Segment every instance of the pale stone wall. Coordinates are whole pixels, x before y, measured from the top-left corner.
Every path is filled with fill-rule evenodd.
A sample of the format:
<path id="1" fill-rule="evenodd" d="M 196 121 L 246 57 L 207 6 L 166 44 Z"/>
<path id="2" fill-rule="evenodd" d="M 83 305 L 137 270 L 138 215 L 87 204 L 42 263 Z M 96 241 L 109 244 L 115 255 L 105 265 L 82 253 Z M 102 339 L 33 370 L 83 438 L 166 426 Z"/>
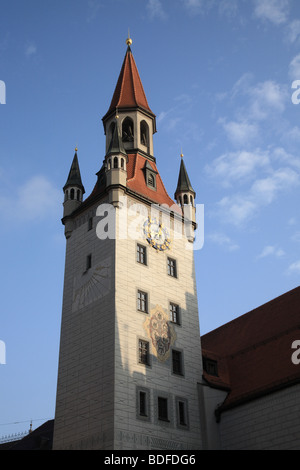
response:
<path id="1" fill-rule="evenodd" d="M 115 430 L 116 448 L 127 449 L 148 449 L 152 448 L 163 449 L 196 449 L 201 448 L 200 420 L 197 387 L 197 382 L 201 381 L 202 360 L 201 356 L 197 298 L 193 256 L 193 251 L 185 249 L 187 245 L 191 248 L 190 244 L 186 239 L 174 240 L 174 234 L 171 226 L 171 249 L 164 252 L 157 252 L 142 236 L 138 241 L 131 238 L 116 241 L 116 335 L 115 354 L 116 360 L 115 405 Z M 161 363 L 156 357 L 154 347 L 144 325 L 152 310 L 157 306 L 162 307 L 169 319 L 169 301 L 180 305 L 180 325 L 173 325 L 176 336 L 175 343 L 170 347 L 181 351 L 183 356 L 183 376 L 175 375 L 172 371 L 172 362 L 171 355 Z M 150 341 L 150 364 L 146 366 L 138 362 L 138 338 Z M 140 389 L 146 391 L 149 402 L 149 412 L 147 418 L 142 419 L 138 415 L 137 395 Z M 157 399 L 158 395 L 168 397 L 169 411 L 169 423 L 158 420 Z M 188 411 L 188 424 L 184 427 L 177 425 L 177 402 L 179 398 L 185 401 Z M 144 313 L 137 310 L 137 289 L 144 291 L 148 294 L 149 313 Z M 147 266 L 138 263 L 136 259 L 137 241 L 147 248 Z M 173 278 L 167 275 L 167 256 L 176 259 L 178 278 Z M 132 220 L 129 215 L 128 227 Z M 128 199 L 129 205 L 135 202 Z"/>
<path id="2" fill-rule="evenodd" d="M 197 298 L 192 245 L 184 238 L 174 239 L 173 222 L 170 228 L 172 241 L 170 251 L 158 252 L 150 246 L 143 235 L 139 240 L 147 249 L 147 267 L 136 262 L 137 239 L 125 234 L 125 238 L 99 240 L 96 232 L 98 221 L 96 206 L 76 218 L 71 236 L 67 242 L 60 355 L 54 437 L 54 449 L 80 448 L 85 449 L 199 449 L 202 445 L 197 384 L 201 382 L 202 366 Z M 159 306 L 169 322 L 169 302 L 177 303 L 180 308 L 180 325 L 168 323 L 174 334 L 168 357 L 159 362 L 145 322 L 151 315 L 151 311 Z M 138 362 L 138 342 L 139 338 L 150 342 L 150 365 L 146 366 Z M 172 347 L 181 352 L 183 360 L 183 376 L 178 376 L 172 372 Z M 160 395 L 168 399 L 169 421 L 158 420 L 157 400 Z M 148 292 L 149 314 L 137 310 L 137 289 Z M 138 396 L 141 389 L 147 394 L 148 417 L 140 417 L 138 411 Z M 174 279 L 167 274 L 167 256 L 176 259 L 178 276 Z M 178 400 L 184 402 L 187 414 L 187 423 L 183 426 L 178 423 Z M 86 258 L 91 255 L 92 267 L 86 271 Z M 88 220 L 93 215 L 93 229 L 88 231 Z M 116 217 L 120 216 L 120 209 L 116 209 Z M 137 201 L 127 199 L 130 205 Z M 132 222 L 134 216 L 130 216 L 128 222 Z"/>
<path id="3" fill-rule="evenodd" d="M 221 420 L 219 424 L 221 439 L 221 445 L 223 450 L 300 450 L 300 404 L 299 400 L 300 392 L 300 385 L 296 385 L 260 398 L 251 402 L 227 411 L 221 414 Z"/>
<path id="4" fill-rule="evenodd" d="M 95 228 L 96 220 L 95 216 L 93 230 L 88 231 L 88 220 L 91 215 L 95 215 L 95 208 L 77 219 L 71 236 L 67 241 L 60 350 L 54 436 L 54 449 L 83 448 L 113 449 L 113 421 L 114 403 L 113 399 L 114 371 L 114 301 L 114 258 L 115 240 L 100 241 L 97 237 Z M 86 258 L 90 253 L 92 257 L 92 268 L 86 272 Z M 102 284 L 99 274 L 104 276 Z"/>

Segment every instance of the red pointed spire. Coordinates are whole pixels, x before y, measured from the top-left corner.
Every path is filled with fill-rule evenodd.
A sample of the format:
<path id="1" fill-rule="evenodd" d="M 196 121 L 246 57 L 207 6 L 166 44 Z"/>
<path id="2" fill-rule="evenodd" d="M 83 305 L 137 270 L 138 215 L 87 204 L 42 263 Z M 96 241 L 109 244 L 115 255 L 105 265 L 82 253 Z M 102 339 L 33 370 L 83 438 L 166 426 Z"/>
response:
<path id="1" fill-rule="evenodd" d="M 121 70 L 113 96 L 109 109 L 103 119 L 114 110 L 124 108 L 136 108 L 138 107 L 143 109 L 154 116 L 154 115 L 149 106 L 134 58 L 129 44 L 128 46 Z"/>

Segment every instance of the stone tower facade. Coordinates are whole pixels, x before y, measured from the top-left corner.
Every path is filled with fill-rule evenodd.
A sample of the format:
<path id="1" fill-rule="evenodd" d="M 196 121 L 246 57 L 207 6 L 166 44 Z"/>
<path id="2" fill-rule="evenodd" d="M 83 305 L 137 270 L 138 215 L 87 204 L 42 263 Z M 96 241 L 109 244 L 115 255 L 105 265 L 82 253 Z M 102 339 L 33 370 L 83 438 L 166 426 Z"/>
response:
<path id="1" fill-rule="evenodd" d="M 126 53 L 110 106 L 103 119 L 106 141 L 105 156 L 92 193 L 83 201 L 84 188 L 82 184 L 76 151 L 64 192 L 65 196 L 63 221 L 66 238 L 66 257 L 56 407 L 53 449 L 103 449 L 107 450 L 156 449 L 181 450 L 202 448 L 200 384 L 202 375 L 202 363 L 193 249 L 195 222 L 195 195 L 182 159 L 174 202 L 167 193 L 157 168 L 153 147 L 153 136 L 156 131 L 156 119 L 149 106 L 128 40 Z"/>

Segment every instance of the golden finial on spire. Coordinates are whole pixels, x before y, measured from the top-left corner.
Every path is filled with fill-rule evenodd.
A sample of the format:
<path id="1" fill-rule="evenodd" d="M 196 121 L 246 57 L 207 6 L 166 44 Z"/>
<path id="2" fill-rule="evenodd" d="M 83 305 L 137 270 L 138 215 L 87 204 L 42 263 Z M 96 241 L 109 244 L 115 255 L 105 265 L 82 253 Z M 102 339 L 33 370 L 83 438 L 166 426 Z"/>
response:
<path id="1" fill-rule="evenodd" d="M 184 156 L 182 152 L 182 148 L 181 147 L 181 152 L 180 157 L 183 158 L 183 156 Z"/>
<path id="2" fill-rule="evenodd" d="M 132 39 L 130 37 L 130 32 L 128 27 L 128 38 L 126 39 L 126 43 L 129 47 L 132 43 Z"/>
<path id="3" fill-rule="evenodd" d="M 78 148 L 76 144 L 75 151 L 76 153 L 78 150 Z"/>

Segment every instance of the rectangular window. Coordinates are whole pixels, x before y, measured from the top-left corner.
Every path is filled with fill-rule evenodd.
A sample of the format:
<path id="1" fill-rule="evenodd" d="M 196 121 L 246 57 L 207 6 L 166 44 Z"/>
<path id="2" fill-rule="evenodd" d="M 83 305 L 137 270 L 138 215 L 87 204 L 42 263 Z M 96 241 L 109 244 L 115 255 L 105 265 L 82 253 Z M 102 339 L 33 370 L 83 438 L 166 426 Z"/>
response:
<path id="1" fill-rule="evenodd" d="M 137 387 L 136 392 L 136 415 L 137 419 L 144 421 L 150 421 L 150 417 L 151 413 L 150 408 L 150 393 L 149 389 L 142 387 Z"/>
<path id="2" fill-rule="evenodd" d="M 147 265 L 146 251 L 146 247 L 142 245 L 138 244 L 137 245 L 137 262 L 141 264 Z"/>
<path id="3" fill-rule="evenodd" d="M 182 358 L 182 354 L 181 352 L 176 350 L 172 350 L 172 367 L 173 373 L 179 375 L 183 375 Z"/>
<path id="4" fill-rule="evenodd" d="M 93 255 L 89 254 L 86 259 L 86 271 L 90 269 L 92 265 L 92 256 Z"/>
<path id="5" fill-rule="evenodd" d="M 180 324 L 179 317 L 179 307 L 178 305 L 171 302 L 170 303 L 170 321 L 177 324 Z"/>
<path id="6" fill-rule="evenodd" d="M 139 363 L 147 365 L 149 365 L 149 344 L 148 342 L 143 340 L 139 340 Z"/>
<path id="7" fill-rule="evenodd" d="M 168 402 L 167 398 L 162 397 L 158 397 L 158 419 L 166 421 L 168 421 Z"/>
<path id="8" fill-rule="evenodd" d="M 147 397 L 146 392 L 142 391 L 140 391 L 139 394 L 139 412 L 140 416 L 147 416 Z"/>
<path id="9" fill-rule="evenodd" d="M 204 371 L 213 376 L 218 376 L 218 368 L 217 361 L 204 357 L 203 358 L 203 367 Z"/>
<path id="10" fill-rule="evenodd" d="M 185 402 L 181 401 L 178 401 L 178 412 L 179 424 L 185 426 L 187 424 L 186 421 L 186 417 Z"/>
<path id="11" fill-rule="evenodd" d="M 176 260 L 172 259 L 173 258 L 168 258 L 168 274 L 169 276 L 177 278 L 177 273 Z"/>
<path id="12" fill-rule="evenodd" d="M 93 217 L 90 217 L 88 221 L 88 231 L 90 231 L 93 227 Z"/>
<path id="13" fill-rule="evenodd" d="M 189 426 L 188 411 L 188 402 L 185 398 L 179 397 L 175 397 L 176 409 L 176 418 L 177 426 L 181 428 L 181 429 L 185 428 L 187 430 Z"/>
<path id="14" fill-rule="evenodd" d="M 147 313 L 148 311 L 148 297 L 147 293 L 144 292 L 139 290 L 137 296 L 137 309 L 140 311 Z"/>

